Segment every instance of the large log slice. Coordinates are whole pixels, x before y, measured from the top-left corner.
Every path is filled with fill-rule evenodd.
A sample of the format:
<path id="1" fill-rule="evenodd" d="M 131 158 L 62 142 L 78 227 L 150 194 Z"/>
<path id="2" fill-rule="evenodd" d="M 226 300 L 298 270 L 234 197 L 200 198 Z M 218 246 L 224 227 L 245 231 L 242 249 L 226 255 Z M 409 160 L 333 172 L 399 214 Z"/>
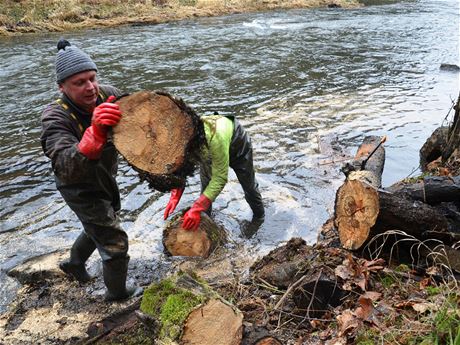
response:
<path id="1" fill-rule="evenodd" d="M 147 180 L 154 189 L 165 192 L 185 185 L 185 178 L 193 173 L 199 159 L 200 146 L 205 142 L 204 131 L 198 115 L 180 99 L 172 96 L 166 92 L 156 91 L 141 91 L 121 98 L 117 102 L 123 115 L 118 125 L 113 128 L 114 143 L 117 149 L 133 168 L 139 172 L 141 179 Z"/>

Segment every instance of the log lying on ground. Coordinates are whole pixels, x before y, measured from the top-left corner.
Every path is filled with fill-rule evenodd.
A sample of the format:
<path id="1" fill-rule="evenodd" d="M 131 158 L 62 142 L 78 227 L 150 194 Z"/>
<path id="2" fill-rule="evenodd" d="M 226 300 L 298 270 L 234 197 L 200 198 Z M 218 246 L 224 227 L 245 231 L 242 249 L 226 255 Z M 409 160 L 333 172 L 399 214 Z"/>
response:
<path id="1" fill-rule="evenodd" d="M 171 277 L 149 287 L 144 293 L 141 304 L 141 312 L 157 320 L 148 324 L 157 328 L 154 332 L 157 340 L 163 343 L 177 343 L 195 345 L 236 345 L 241 343 L 243 326 L 243 315 L 238 309 L 223 299 L 206 285 L 195 280 L 188 275 L 184 274 Z"/>
<path id="2" fill-rule="evenodd" d="M 458 179 L 449 180 L 442 178 L 429 178 L 425 186 L 396 186 L 390 192 L 379 188 L 384 161 L 384 153 L 376 157 L 372 156 L 364 170 L 350 170 L 344 184 L 339 188 L 336 196 L 335 213 L 335 224 L 337 228 L 342 246 L 347 249 L 356 250 L 360 248 L 373 237 L 388 230 L 400 230 L 420 240 L 426 240 L 426 234 L 430 232 L 449 233 L 457 226 L 457 219 L 446 217 L 446 213 L 419 200 L 421 199 L 434 201 L 455 199 L 456 186 Z M 359 164 L 362 156 L 360 148 L 352 166 L 358 166 L 362 168 Z M 378 141 L 376 137 L 373 145 L 376 145 Z M 380 147 L 376 153 L 384 148 Z"/>
<path id="3" fill-rule="evenodd" d="M 460 225 L 460 213 L 455 203 L 459 202 L 460 177 L 427 177 L 423 181 L 412 183 L 400 182 L 385 190 L 379 188 L 383 166 L 382 154 L 375 159 L 371 157 L 364 170 L 361 164 L 362 156 L 360 148 L 354 162 L 345 167 L 344 171 L 347 175 L 346 182 L 337 190 L 334 221 L 342 247 L 351 250 L 357 250 L 370 243 L 376 251 L 384 245 L 391 249 L 396 242 L 402 251 L 400 257 L 403 261 L 408 259 L 430 263 L 437 263 L 457 270 L 460 259 L 460 251 L 447 247 L 458 241 L 458 229 Z M 421 242 L 436 238 L 446 243 L 441 247 L 431 248 Z M 437 255 L 436 251 L 440 248 L 443 255 Z M 377 238 L 377 234 L 388 234 Z M 445 203 L 452 200 L 454 203 Z M 391 237 L 388 232 L 393 233 Z"/>
<path id="4" fill-rule="evenodd" d="M 433 205 L 445 202 L 460 201 L 460 176 L 430 176 L 417 181 L 413 183 L 409 183 L 399 182 L 385 189 L 394 194 L 407 197 L 414 200 L 418 200 L 428 204 Z"/>
<path id="5" fill-rule="evenodd" d="M 173 217 L 167 224 L 163 232 L 163 245 L 167 254 L 173 256 L 197 256 L 206 258 L 217 248 L 226 243 L 227 237 L 225 229 L 218 225 L 208 216 L 202 212 L 200 225 L 197 230 L 186 230 L 182 228 L 183 218 L 182 220 L 183 211 Z"/>
<path id="6" fill-rule="evenodd" d="M 321 317 L 327 310 L 341 304 L 341 298 L 345 295 L 334 272 L 334 268 L 340 265 L 346 257 L 347 253 L 343 250 L 332 248 L 311 247 L 306 245 L 305 241 L 299 238 L 293 238 L 285 245 L 275 249 L 253 265 L 250 269 L 253 279 L 264 284 L 269 284 L 278 288 L 286 289 L 286 292 L 273 308 L 281 309 L 288 297 L 292 299 L 297 308 L 293 314 L 309 317 Z"/>
<path id="7" fill-rule="evenodd" d="M 183 187 L 185 183 L 185 177 L 191 175 L 199 159 L 199 150 L 205 139 L 201 123 L 195 112 L 180 99 L 174 97 L 164 92 L 155 91 L 142 91 L 120 98 L 117 102 L 123 115 L 118 125 L 113 128 L 114 143 L 117 149 L 133 168 L 140 173 L 141 178 L 147 180 L 153 188 L 162 191 L 168 191 L 174 188 Z"/>

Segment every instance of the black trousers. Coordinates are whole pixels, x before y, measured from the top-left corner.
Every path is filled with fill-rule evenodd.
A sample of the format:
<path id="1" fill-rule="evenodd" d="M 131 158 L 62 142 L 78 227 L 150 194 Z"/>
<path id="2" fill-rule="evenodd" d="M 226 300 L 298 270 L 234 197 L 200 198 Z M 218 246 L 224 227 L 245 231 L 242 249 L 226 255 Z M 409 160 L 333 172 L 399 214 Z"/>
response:
<path id="1" fill-rule="evenodd" d="M 255 174 L 253 164 L 253 151 L 251 141 L 245 130 L 238 121 L 239 120 L 234 119 L 234 131 L 230 148 L 230 166 L 235 172 L 244 192 L 245 199 L 251 208 L 252 209 L 254 218 L 260 218 L 265 216 L 264 207 Z M 210 181 L 212 164 L 210 157 L 207 157 L 200 165 L 201 193 L 205 190 Z"/>
<path id="2" fill-rule="evenodd" d="M 91 194 L 85 191 L 78 190 L 78 188 L 66 188 L 66 190 L 60 190 L 67 204 L 75 213 L 83 225 L 84 231 L 79 240 L 83 240 L 81 244 L 85 246 L 92 252 L 97 249 L 103 261 L 108 262 L 116 260 L 129 258 L 128 254 L 128 238 L 127 234 L 121 227 L 118 213 L 120 209 L 119 195 L 115 192 L 114 196 L 111 201 L 103 198 L 98 198 L 96 193 Z"/>

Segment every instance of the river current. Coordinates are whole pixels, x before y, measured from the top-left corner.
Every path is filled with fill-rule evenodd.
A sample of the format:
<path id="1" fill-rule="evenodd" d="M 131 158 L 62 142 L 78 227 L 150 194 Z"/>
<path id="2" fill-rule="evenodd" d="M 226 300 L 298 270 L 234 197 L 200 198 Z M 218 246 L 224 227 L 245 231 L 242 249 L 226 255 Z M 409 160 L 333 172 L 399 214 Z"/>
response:
<path id="1" fill-rule="evenodd" d="M 233 171 L 224 190 L 214 203 L 215 217 L 229 232 L 233 242 L 242 244 L 252 256 L 260 255 L 293 237 L 301 237 L 311 244 L 315 241 L 318 228 L 331 216 L 336 189 L 344 181 L 337 164 L 326 164 L 331 160 L 353 155 L 365 135 L 387 136 L 384 187 L 418 171 L 418 150 L 434 129 L 442 124 L 452 103 L 459 93 L 459 72 L 440 70 L 440 63 L 459 64 L 459 4 L 457 0 L 422 0 L 394 2 L 368 1 L 369 6 L 353 10 L 333 9 L 288 10 L 205 18 L 157 25 L 131 26 L 66 33 L 36 34 L 12 38 L 0 38 L 0 270 L 0 312 L 5 311 L 14 296 L 19 284 L 4 273 L 30 257 L 70 246 L 81 229 L 76 217 L 65 204 L 55 188 L 49 160 L 43 155 L 39 142 L 41 111 L 59 95 L 54 78 L 54 60 L 57 42 L 62 36 L 92 56 L 98 67 L 100 83 L 114 85 L 127 92 L 162 89 L 182 98 L 200 114 L 220 113 L 236 115 L 252 137 L 256 172 L 267 211 L 265 223 L 251 240 L 240 238 L 241 223 L 252 216 Z M 118 176 L 122 199 L 122 224 L 130 237 L 130 257 L 145 265 L 168 260 L 162 253 L 161 235 L 164 224 L 162 215 L 170 195 L 150 190 L 122 160 Z M 178 208 L 190 205 L 199 194 L 199 178 L 192 177 Z"/>

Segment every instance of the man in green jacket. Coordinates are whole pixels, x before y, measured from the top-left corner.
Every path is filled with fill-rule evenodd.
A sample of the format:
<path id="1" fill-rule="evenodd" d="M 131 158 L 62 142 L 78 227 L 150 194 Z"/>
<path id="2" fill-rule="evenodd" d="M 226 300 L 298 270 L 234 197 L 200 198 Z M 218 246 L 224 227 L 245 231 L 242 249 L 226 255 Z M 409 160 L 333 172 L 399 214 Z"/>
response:
<path id="1" fill-rule="evenodd" d="M 264 219 L 265 212 L 254 171 L 253 162 L 252 144 L 248 135 L 236 118 L 216 115 L 202 117 L 201 120 L 204 127 L 207 144 L 202 150 L 200 170 L 201 184 L 202 188 L 200 197 L 194 202 L 192 206 L 184 215 L 183 228 L 189 230 L 197 229 L 201 220 L 201 211 L 210 213 L 213 202 L 223 189 L 228 179 L 228 172 L 229 166 L 233 169 L 243 189 L 245 198 L 253 212 L 252 223 L 260 225 Z M 183 188 L 171 190 L 171 196 L 164 213 L 164 220 L 174 211 L 183 193 Z"/>
<path id="2" fill-rule="evenodd" d="M 96 76 L 97 67 L 89 56 L 65 40 L 59 40 L 55 65 L 57 81 L 62 96 L 47 106 L 42 115 L 41 145 L 45 154 L 51 161 L 57 188 L 67 204 L 77 215 L 83 226 L 84 230 L 75 241 L 71 249 L 70 259 L 60 264 L 62 270 L 80 282 L 86 282 L 91 279 L 85 267 L 85 263 L 92 253 L 97 249 L 103 261 L 103 272 L 104 282 L 107 288 L 106 300 L 121 300 L 140 294 L 143 290 L 135 286 L 125 287 L 128 268 L 128 238 L 126 232 L 121 228 L 118 214 L 120 209 L 120 195 L 115 178 L 117 170 L 117 152 L 112 142 L 110 128 L 119 122 L 121 115 L 118 105 L 111 102 L 122 93 L 112 86 L 99 86 Z"/>

